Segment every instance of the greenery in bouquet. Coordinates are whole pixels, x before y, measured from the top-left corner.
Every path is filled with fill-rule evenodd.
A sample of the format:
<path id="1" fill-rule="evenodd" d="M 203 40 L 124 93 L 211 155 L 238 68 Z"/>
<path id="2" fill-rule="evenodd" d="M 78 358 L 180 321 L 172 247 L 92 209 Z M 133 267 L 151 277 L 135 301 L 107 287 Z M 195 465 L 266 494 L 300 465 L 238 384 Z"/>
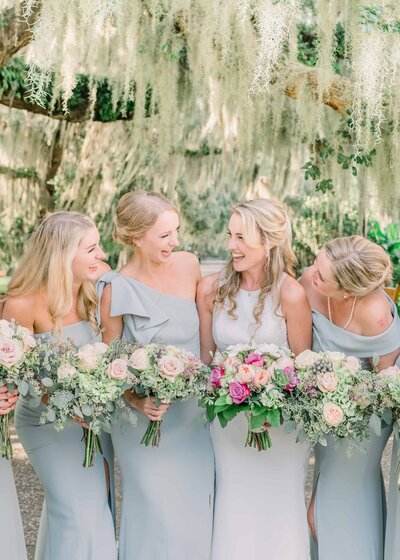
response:
<path id="1" fill-rule="evenodd" d="M 238 345 L 229 347 L 226 352 L 218 353 L 215 358 L 208 385 L 201 398 L 200 404 L 206 408 L 207 416 L 210 421 L 218 417 L 220 423 L 223 428 L 241 412 L 245 413 L 248 419 L 248 431 L 245 445 L 255 447 L 258 451 L 265 450 L 271 447 L 271 439 L 267 426 L 280 427 L 282 420 L 282 410 L 287 397 L 295 388 L 298 382 L 294 367 L 293 357 L 287 348 L 280 348 L 273 344 L 263 344 L 261 345 Z"/>
<path id="2" fill-rule="evenodd" d="M 129 367 L 137 379 L 134 390 L 138 396 L 155 397 L 158 402 L 167 404 L 181 400 L 187 400 L 199 396 L 206 384 L 209 372 L 208 368 L 203 364 L 199 358 L 192 353 L 171 345 L 151 344 L 145 346 L 137 345 L 133 346 L 131 355 L 129 359 Z M 162 420 L 156 421 L 150 420 L 146 431 L 141 441 L 143 445 L 157 447 L 160 441 Z"/>
<path id="3" fill-rule="evenodd" d="M 286 402 L 285 418 L 290 426 L 299 428 L 298 437 L 299 441 L 309 440 L 313 444 L 327 445 L 327 436 L 331 435 L 339 439 L 347 438 L 350 451 L 352 445 L 358 445 L 369 436 L 369 428 L 372 427 L 376 433 L 380 431 L 381 422 L 376 413 L 379 409 L 379 396 L 376 386 L 376 373 L 369 371 L 363 370 L 358 359 L 353 356 L 347 356 L 340 352 L 323 352 L 317 353 L 307 349 L 295 358 L 296 371 L 299 382 L 292 395 L 291 399 Z"/>
<path id="4" fill-rule="evenodd" d="M 37 398 L 40 393 L 40 385 L 35 379 L 34 373 L 35 369 L 35 352 L 36 342 L 30 331 L 24 327 L 20 326 L 13 321 L 0 320 L 0 386 L 7 386 L 11 393 L 16 387 L 20 394 Z M 0 431 L 1 453 L 2 458 L 12 459 L 12 447 L 9 429 L 9 414 L 0 416 Z"/>
<path id="5" fill-rule="evenodd" d="M 83 437 L 85 445 L 83 467 L 92 467 L 96 451 L 102 453 L 99 435 L 102 430 L 109 431 L 112 418 L 118 407 L 124 409 L 131 423 L 135 423 L 136 417 L 125 404 L 122 398 L 124 392 L 133 385 L 134 378 L 128 369 L 127 345 L 124 341 L 116 340 L 109 346 L 98 341 L 78 348 L 69 340 L 59 345 L 44 342 L 41 347 L 42 363 L 42 372 L 41 381 L 46 389 L 48 398 L 46 410 L 41 415 L 40 423 L 53 422 L 56 430 L 61 430 L 74 419 L 79 418 L 86 424 Z"/>

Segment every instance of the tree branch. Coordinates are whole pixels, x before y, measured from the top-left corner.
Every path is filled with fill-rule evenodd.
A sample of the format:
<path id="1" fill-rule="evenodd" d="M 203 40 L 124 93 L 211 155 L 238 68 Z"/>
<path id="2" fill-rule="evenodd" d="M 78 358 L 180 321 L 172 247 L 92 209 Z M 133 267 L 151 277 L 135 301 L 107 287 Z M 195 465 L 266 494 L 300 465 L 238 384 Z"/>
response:
<path id="1" fill-rule="evenodd" d="M 37 3 L 33 8 L 28 18 L 24 19 L 19 15 L 23 13 L 24 2 L 19 10 L 13 7 L 5 10 L 1 13 L 0 46 L 0 67 L 4 65 L 15 53 L 19 51 L 29 43 L 32 37 L 32 27 L 36 20 L 40 11 L 40 3 Z"/>

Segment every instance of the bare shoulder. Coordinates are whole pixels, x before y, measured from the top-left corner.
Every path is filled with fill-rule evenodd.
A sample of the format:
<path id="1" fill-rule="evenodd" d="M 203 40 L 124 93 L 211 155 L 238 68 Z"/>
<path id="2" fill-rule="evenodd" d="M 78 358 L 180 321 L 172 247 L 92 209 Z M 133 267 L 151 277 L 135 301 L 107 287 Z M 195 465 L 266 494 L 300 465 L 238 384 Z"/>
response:
<path id="1" fill-rule="evenodd" d="M 303 286 L 306 291 L 311 287 L 312 279 L 312 270 L 310 266 L 303 271 L 302 275 L 299 279 L 299 283 Z"/>
<path id="2" fill-rule="evenodd" d="M 38 302 L 38 297 L 35 293 L 30 295 L 15 297 L 8 297 L 5 302 L 3 310 L 3 319 L 9 320 L 13 319 L 21 325 L 33 329 Z"/>
<path id="3" fill-rule="evenodd" d="M 102 261 L 100 263 L 99 261 L 97 272 L 96 281 L 103 275 L 108 272 L 111 271 L 111 268 L 106 262 Z"/>
<path id="4" fill-rule="evenodd" d="M 218 287 L 218 283 L 220 274 L 219 273 L 215 273 L 204 277 L 199 281 L 197 288 L 197 297 L 202 298 L 207 298 L 212 296 L 213 300 Z"/>
<path id="5" fill-rule="evenodd" d="M 178 264 L 185 267 L 199 267 L 199 260 L 195 254 L 185 251 L 178 251 L 174 253 L 176 262 Z"/>
<path id="6" fill-rule="evenodd" d="M 287 276 L 283 282 L 281 287 L 280 294 L 280 298 L 281 304 L 287 306 L 300 303 L 303 303 L 307 301 L 306 293 L 304 287 L 295 279 L 289 276 Z"/>
<path id="7" fill-rule="evenodd" d="M 390 304 L 387 297 L 383 291 L 380 290 L 360 299 L 357 304 L 356 310 L 357 318 L 361 325 L 364 336 L 373 336 L 382 333 L 391 325 L 393 318 Z"/>

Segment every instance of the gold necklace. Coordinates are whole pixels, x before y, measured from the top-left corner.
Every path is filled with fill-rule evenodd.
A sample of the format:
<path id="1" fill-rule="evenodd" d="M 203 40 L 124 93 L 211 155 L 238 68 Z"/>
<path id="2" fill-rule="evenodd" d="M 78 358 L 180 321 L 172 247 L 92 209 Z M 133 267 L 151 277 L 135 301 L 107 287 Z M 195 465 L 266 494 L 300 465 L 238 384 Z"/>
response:
<path id="1" fill-rule="evenodd" d="M 346 324 L 342 327 L 344 331 L 348 328 L 353 318 L 354 314 L 355 307 L 357 300 L 357 296 L 354 296 L 351 310 L 350 315 Z M 329 321 L 333 324 L 331 308 L 330 298 L 328 295 L 327 299 L 328 307 L 328 313 Z"/>

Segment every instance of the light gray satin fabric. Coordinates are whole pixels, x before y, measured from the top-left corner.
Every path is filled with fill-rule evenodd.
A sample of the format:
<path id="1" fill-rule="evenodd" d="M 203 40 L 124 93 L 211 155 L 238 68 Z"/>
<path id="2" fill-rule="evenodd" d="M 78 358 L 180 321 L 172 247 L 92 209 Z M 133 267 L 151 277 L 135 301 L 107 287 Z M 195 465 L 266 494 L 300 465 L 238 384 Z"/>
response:
<path id="1" fill-rule="evenodd" d="M 119 544 L 119 560 L 209 560 L 211 547 L 214 480 L 214 460 L 208 426 L 204 421 L 196 400 L 172 403 L 163 420 L 160 445 L 157 449 L 141 445 L 140 441 L 148 425 L 148 418 L 138 411 L 134 411 L 138 418 L 137 427 L 125 426 L 119 421 L 112 424 L 112 437 L 122 476 L 122 511 Z M 146 344 L 152 342 L 171 344 L 199 355 L 199 325 L 195 302 L 183 298 L 164 294 L 128 277 L 115 273 L 106 273 L 98 284 L 99 296 L 107 283 L 111 284 L 111 316 L 123 316 L 123 337 Z"/>
<path id="2" fill-rule="evenodd" d="M 387 518 L 385 548 L 385 560 L 399 560 L 400 556 L 400 491 L 398 487 L 398 477 L 397 466 L 400 459 L 400 443 L 398 439 L 394 438 L 393 443 L 393 447 L 391 463 L 391 468 L 389 490 L 388 497 Z M 400 356 L 397 360 L 396 365 L 400 366 Z"/>
<path id="3" fill-rule="evenodd" d="M 26 560 L 27 556 L 26 551 L 20 511 L 13 476 L 11 461 L 4 459 L 0 456 L 0 558 L 6 560 Z"/>
<path id="4" fill-rule="evenodd" d="M 25 399 L 20 398 L 16 407 L 15 424 L 19 438 L 45 491 L 45 506 L 43 510 L 34 560 L 115 560 L 117 555 L 113 519 L 108 500 L 103 457 L 97 455 L 92 468 L 83 468 L 82 464 L 84 448 L 82 440 L 82 428 L 76 424 L 71 424 L 58 433 L 51 423 L 39 424 L 40 415 L 45 409 L 44 404 L 33 409 Z M 72 339 L 79 346 L 93 342 L 98 339 L 86 320 L 63 328 L 63 337 Z M 104 455 L 108 463 L 112 482 L 113 478 L 113 455 L 110 435 L 103 433 L 101 437 Z M 48 332 L 35 336 L 52 337 Z"/>
<path id="5" fill-rule="evenodd" d="M 313 560 L 383 560 L 386 512 L 384 488 L 380 464 L 382 454 L 390 434 L 391 428 L 386 426 L 379 437 L 371 432 L 370 439 L 364 443 L 365 453 L 355 449 L 349 458 L 347 451 L 347 442 L 329 439 L 326 447 L 317 445 L 315 449 L 316 465 L 315 470 L 316 492 L 314 513 L 318 539 L 316 543 L 313 539 Z M 361 360 L 365 368 L 371 368 L 368 358 L 374 356 L 381 356 L 391 352 L 400 346 L 400 321 L 393 303 L 390 299 L 394 320 L 386 331 L 376 336 L 367 337 L 351 333 L 335 325 L 319 312 L 313 310 L 313 350 L 338 351 L 355 356 Z"/>

